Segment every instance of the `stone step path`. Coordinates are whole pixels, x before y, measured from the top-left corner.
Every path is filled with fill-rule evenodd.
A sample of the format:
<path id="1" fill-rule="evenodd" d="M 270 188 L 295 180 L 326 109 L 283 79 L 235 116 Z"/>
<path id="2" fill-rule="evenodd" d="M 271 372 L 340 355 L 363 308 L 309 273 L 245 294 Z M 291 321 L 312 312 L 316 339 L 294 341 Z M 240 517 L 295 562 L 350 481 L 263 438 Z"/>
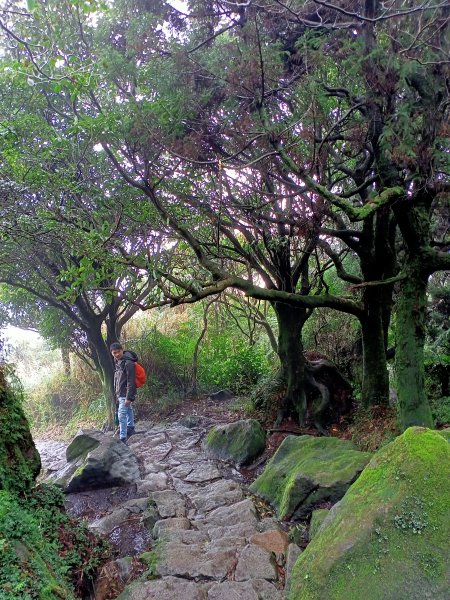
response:
<path id="1" fill-rule="evenodd" d="M 289 544 L 288 537 L 273 518 L 260 519 L 253 500 L 246 495 L 245 485 L 232 479 L 229 465 L 208 458 L 200 446 L 207 429 L 203 423 L 190 428 L 178 423 L 165 425 L 138 424 L 143 432 L 128 439 L 130 450 L 137 456 L 141 467 L 141 478 L 137 483 L 137 498 L 125 502 L 92 523 L 93 528 L 111 537 L 125 524 L 131 521 L 139 521 L 152 531 L 151 551 L 140 555 L 149 563 L 148 577 L 127 584 L 125 590 L 117 597 L 122 600 L 280 600 L 285 597 L 286 575 L 301 550 L 294 544 Z M 115 562 L 123 581 L 129 580 L 132 560 L 122 558 Z"/>

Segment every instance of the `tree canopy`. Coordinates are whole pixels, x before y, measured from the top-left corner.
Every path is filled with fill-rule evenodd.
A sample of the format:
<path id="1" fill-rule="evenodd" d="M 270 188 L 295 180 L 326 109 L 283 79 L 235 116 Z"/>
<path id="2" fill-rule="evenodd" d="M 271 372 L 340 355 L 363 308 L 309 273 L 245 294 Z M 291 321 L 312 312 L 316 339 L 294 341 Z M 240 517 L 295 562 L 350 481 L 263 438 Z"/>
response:
<path id="1" fill-rule="evenodd" d="M 144 308 L 164 303 L 193 302 L 231 288 L 272 305 L 279 325 L 278 351 L 287 388 L 283 412 L 295 412 L 301 422 L 306 416 L 302 327 L 315 308 L 328 307 L 354 315 L 360 322 L 364 351 L 363 400 L 368 404 L 387 402 L 389 382 L 386 365 L 387 335 L 395 302 L 397 386 L 403 426 L 432 423 L 423 383 L 423 355 L 428 277 L 450 267 L 447 232 L 436 225 L 448 197 L 448 23 L 449 7 L 431 2 L 329 2 L 316 0 L 244 2 L 187 2 L 175 9 L 169 2 L 121 1 L 106 3 L 85 0 L 30 2 L 26 11 L 13 2 L 4 3 L 0 24 L 8 41 L 2 78 L 11 91 L 2 130 L 2 177 L 25 189 L 24 194 L 59 230 L 65 222 L 58 204 L 71 195 L 72 236 L 82 232 L 82 254 L 57 272 L 64 286 L 64 302 L 81 303 L 88 277 L 91 294 L 108 294 Z M 326 273 L 333 268 L 345 284 L 339 294 L 330 290 Z M 137 291 L 116 282 L 122 277 L 143 281 Z M 89 212 L 88 226 L 79 215 Z M 71 243 L 66 240 L 63 260 Z"/>

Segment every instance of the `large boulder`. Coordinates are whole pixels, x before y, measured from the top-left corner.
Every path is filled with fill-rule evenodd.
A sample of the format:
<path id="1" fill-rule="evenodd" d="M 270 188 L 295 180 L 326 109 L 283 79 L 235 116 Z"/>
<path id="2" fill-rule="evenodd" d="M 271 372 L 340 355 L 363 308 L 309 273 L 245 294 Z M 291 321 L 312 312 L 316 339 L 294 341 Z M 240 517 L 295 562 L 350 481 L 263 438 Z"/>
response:
<path id="1" fill-rule="evenodd" d="M 6 490 L 16 493 L 24 493 L 34 486 L 34 482 L 41 468 L 41 460 L 31 435 L 29 425 L 22 408 L 20 395 L 7 387 L 3 371 L 0 366 L 0 490 Z"/>
<path id="2" fill-rule="evenodd" d="M 262 453 L 265 447 L 265 432 L 259 422 L 253 419 L 247 419 L 224 425 L 217 426 L 211 429 L 208 434 L 204 446 L 205 450 L 209 456 L 217 459 L 234 462 L 238 465 L 244 465 L 249 463 Z"/>
<path id="3" fill-rule="evenodd" d="M 104 488 L 127 485 L 136 482 L 140 477 L 138 462 L 136 457 L 127 446 L 117 439 L 97 431 L 81 431 L 71 443 L 67 450 L 67 455 L 73 459 L 52 475 L 51 481 L 60 486 L 68 493 L 77 492 L 90 489 Z"/>
<path id="4" fill-rule="evenodd" d="M 300 518 L 309 513 L 318 504 L 325 502 L 336 502 L 343 496 L 370 459 L 372 454 L 356 450 L 351 442 L 329 437 L 297 436 L 288 436 L 280 446 L 259 477 L 250 486 L 251 491 L 265 499 L 276 509 L 278 518 Z"/>
<path id="5" fill-rule="evenodd" d="M 439 432 L 421 428 L 411 428 L 376 454 L 340 502 L 332 509 L 312 541 L 296 562 L 291 583 L 290 600 L 381 600 L 445 600 L 449 598 L 450 482 L 450 444 Z"/>
<path id="6" fill-rule="evenodd" d="M 104 438 L 103 432 L 96 430 L 81 430 L 73 439 L 66 449 L 66 458 L 67 462 L 71 462 L 82 456 L 86 455 L 91 450 L 97 447 Z"/>

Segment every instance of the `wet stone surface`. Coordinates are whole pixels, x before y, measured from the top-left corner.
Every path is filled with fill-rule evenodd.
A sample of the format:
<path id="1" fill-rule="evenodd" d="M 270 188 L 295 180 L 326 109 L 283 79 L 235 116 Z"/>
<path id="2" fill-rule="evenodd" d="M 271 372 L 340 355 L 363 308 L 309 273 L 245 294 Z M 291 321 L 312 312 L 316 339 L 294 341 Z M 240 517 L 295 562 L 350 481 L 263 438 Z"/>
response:
<path id="1" fill-rule="evenodd" d="M 261 519 L 240 473 L 226 464 L 207 457 L 202 449 L 202 442 L 211 424 L 201 420 L 190 428 L 176 423 L 166 425 L 138 424 L 139 434 L 130 438 L 128 451 L 138 459 L 141 480 L 125 487 L 86 491 L 67 495 L 67 508 L 73 515 L 86 518 L 92 528 L 106 536 L 113 543 L 115 560 L 109 565 L 110 573 L 122 573 L 121 577 L 103 591 L 97 588 L 95 600 L 120 599 L 217 600 L 235 598 L 242 600 L 281 600 L 284 596 L 284 569 L 288 543 L 285 534 L 280 534 L 280 526 L 275 520 Z M 124 578 L 122 564 L 126 556 L 142 565 L 133 582 L 133 570 Z M 62 464 L 49 452 L 54 466 Z"/>

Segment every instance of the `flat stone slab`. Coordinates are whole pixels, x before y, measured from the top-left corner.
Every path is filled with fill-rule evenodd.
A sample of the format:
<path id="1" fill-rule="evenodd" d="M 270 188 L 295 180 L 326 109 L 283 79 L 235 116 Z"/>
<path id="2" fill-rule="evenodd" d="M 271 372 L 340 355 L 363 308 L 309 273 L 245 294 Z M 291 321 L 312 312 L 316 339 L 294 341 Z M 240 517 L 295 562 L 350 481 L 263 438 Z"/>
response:
<path id="1" fill-rule="evenodd" d="M 177 462 L 181 464 L 188 463 L 193 463 L 197 462 L 202 458 L 199 450 L 193 449 L 187 449 L 181 450 L 176 447 L 173 451 L 170 456 L 170 462 Z"/>
<path id="2" fill-rule="evenodd" d="M 166 542 L 170 542 L 182 544 L 205 544 L 211 542 L 207 532 L 190 529 L 167 528 L 162 531 L 162 539 Z"/>
<path id="3" fill-rule="evenodd" d="M 243 499 L 243 494 L 241 486 L 236 482 L 225 480 L 219 480 L 209 485 L 197 489 L 190 493 L 190 498 L 195 507 L 198 512 L 205 513 L 209 512 L 221 506 L 235 504 Z"/>
<path id="4" fill-rule="evenodd" d="M 169 442 L 165 441 L 165 442 L 154 446 L 152 450 L 149 454 L 149 458 L 153 461 L 164 461 L 171 452 L 174 446 Z"/>
<path id="5" fill-rule="evenodd" d="M 159 538 L 163 535 L 166 530 L 174 529 L 181 530 L 189 530 L 191 527 L 191 523 L 188 518 L 183 517 L 178 518 L 170 518 L 159 520 L 155 523 L 153 530 L 153 538 Z"/>
<path id="6" fill-rule="evenodd" d="M 144 582 L 139 582 L 128 586 L 124 592 L 117 597 L 117 600 L 208 600 L 207 592 L 212 583 L 197 583 L 174 577 L 165 577 L 161 579 Z M 227 600 L 231 600 L 229 596 Z"/>
<path id="7" fill-rule="evenodd" d="M 236 581 L 244 581 L 254 579 L 265 579 L 271 581 L 276 581 L 278 576 L 275 562 L 271 553 L 267 550 L 254 544 L 251 544 L 244 547 L 239 554 L 238 561 L 235 572 L 234 577 Z"/>
<path id="8" fill-rule="evenodd" d="M 205 461 L 195 466 L 189 474 L 184 478 L 186 482 L 199 483 L 210 481 L 221 477 L 221 473 L 218 469 L 213 463 L 209 463 Z"/>
<path id="9" fill-rule="evenodd" d="M 211 540 L 216 539 L 221 539 L 229 537 L 242 537 L 248 540 L 257 532 L 256 525 L 248 523 L 243 523 L 230 526 L 212 527 L 207 529 L 207 533 Z"/>
<path id="10" fill-rule="evenodd" d="M 91 528 L 95 529 L 96 531 L 105 535 L 109 534 L 114 529 L 127 522 L 140 520 L 145 521 L 147 526 L 151 523 L 152 527 L 157 518 L 156 511 L 152 506 L 149 498 L 132 499 L 124 503 L 107 515 L 95 521 L 91 524 Z"/>
<path id="11" fill-rule="evenodd" d="M 164 472 L 167 467 L 167 463 L 155 461 L 148 459 L 150 460 L 144 460 L 144 479 L 147 479 L 149 475 L 151 475 Z"/>
<path id="12" fill-rule="evenodd" d="M 289 538 L 286 532 L 277 529 L 273 529 L 264 532 L 255 534 L 250 538 L 250 542 L 259 546 L 264 549 L 277 555 L 285 554 L 289 545 Z"/>
<path id="13" fill-rule="evenodd" d="M 139 495 L 144 494 L 149 495 L 150 492 L 160 491 L 168 489 L 168 478 L 165 472 L 158 472 L 156 473 L 148 473 L 145 478 L 145 479 L 137 482 L 137 491 Z"/>
<path id="14" fill-rule="evenodd" d="M 164 518 L 169 517 L 185 517 L 187 512 L 185 502 L 182 496 L 173 490 L 165 490 L 163 491 L 157 491 L 152 493 L 152 497 L 156 504 L 159 515 Z"/>
<path id="15" fill-rule="evenodd" d="M 179 449 L 183 450 L 187 450 L 194 447 L 201 439 L 201 435 L 197 433 L 193 433 L 191 429 L 185 427 L 167 431 L 167 434 L 171 442 L 176 445 Z"/>
<path id="16" fill-rule="evenodd" d="M 242 527 L 245 525 L 249 525 L 256 528 L 257 523 L 256 510 L 253 502 L 249 498 L 229 506 L 220 507 L 210 512 L 206 518 L 195 521 L 197 528 L 203 528 L 212 529 L 220 527 L 228 527 L 238 525 Z"/>
<path id="17" fill-rule="evenodd" d="M 169 443 L 167 437 L 162 431 L 161 433 L 150 433 L 146 435 L 144 439 L 146 441 L 141 441 L 142 444 L 145 444 L 145 447 L 149 449 L 164 445 Z"/>
<path id="18" fill-rule="evenodd" d="M 161 576 L 175 576 L 188 578 L 190 579 L 199 577 L 204 578 L 210 578 L 218 580 L 224 579 L 234 566 L 236 558 L 236 547 L 227 548 L 219 547 L 208 544 L 192 544 L 188 545 L 176 543 L 164 543 L 161 549 L 161 554 L 156 566 L 157 573 Z"/>
<path id="19" fill-rule="evenodd" d="M 265 580 L 255 580 L 242 582 L 232 581 L 227 581 L 213 585 L 208 591 L 207 600 L 282 600 L 283 596 L 281 592 L 272 584 Z"/>
<path id="20" fill-rule="evenodd" d="M 170 473 L 171 477 L 175 478 L 184 479 L 191 474 L 194 470 L 195 466 L 188 461 L 186 464 L 179 464 L 175 465 L 170 469 Z"/>

